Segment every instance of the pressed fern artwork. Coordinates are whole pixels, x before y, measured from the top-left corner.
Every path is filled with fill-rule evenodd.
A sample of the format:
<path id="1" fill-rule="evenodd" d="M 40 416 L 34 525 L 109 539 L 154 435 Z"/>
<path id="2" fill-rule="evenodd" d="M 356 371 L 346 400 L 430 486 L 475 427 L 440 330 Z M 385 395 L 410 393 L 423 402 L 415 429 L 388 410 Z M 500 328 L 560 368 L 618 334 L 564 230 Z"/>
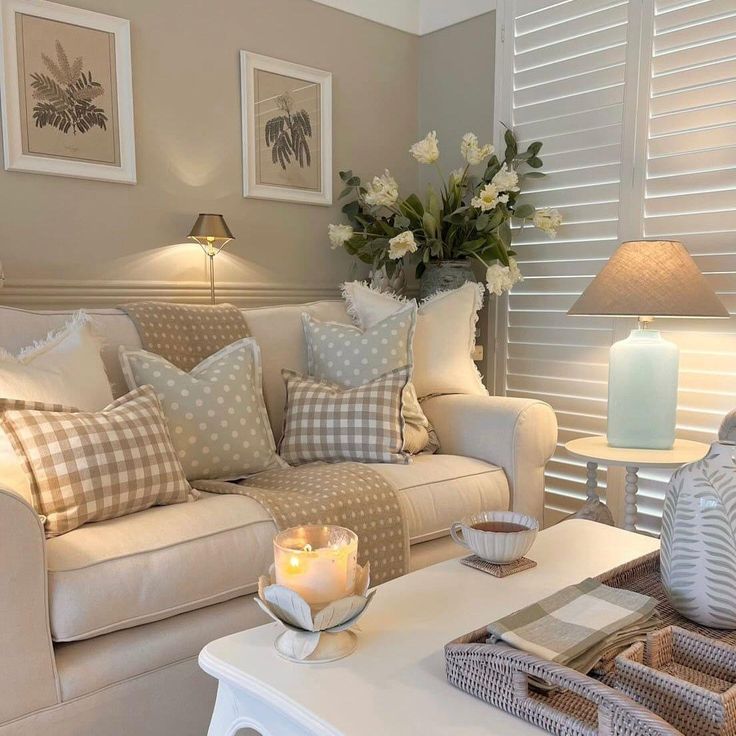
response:
<path id="1" fill-rule="evenodd" d="M 294 101 L 290 93 L 286 92 L 277 97 L 276 104 L 282 114 L 268 120 L 265 125 L 265 142 L 267 147 L 271 149 L 273 165 L 279 165 L 285 171 L 292 160 L 302 168 L 311 166 L 311 155 L 308 139 L 312 137 L 312 128 L 309 114 L 305 109 L 294 110 Z"/>
<path id="2" fill-rule="evenodd" d="M 94 127 L 107 130 L 108 118 L 104 108 L 98 106 L 92 101 L 104 94 L 105 90 L 101 84 L 93 79 L 91 71 L 85 71 L 82 56 L 77 57 L 71 63 L 61 42 L 57 40 L 55 45 L 56 49 L 56 62 L 46 54 L 42 54 L 42 61 L 49 73 L 36 72 L 30 73 L 33 99 L 37 101 L 33 108 L 33 117 L 36 127 L 42 128 L 50 126 L 65 134 L 84 134 Z"/>

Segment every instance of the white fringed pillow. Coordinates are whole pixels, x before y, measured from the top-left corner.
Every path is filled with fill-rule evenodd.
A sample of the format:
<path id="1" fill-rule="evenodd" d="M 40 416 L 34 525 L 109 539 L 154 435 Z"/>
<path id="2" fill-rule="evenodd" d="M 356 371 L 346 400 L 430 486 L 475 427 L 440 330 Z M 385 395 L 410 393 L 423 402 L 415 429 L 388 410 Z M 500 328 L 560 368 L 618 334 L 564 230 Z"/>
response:
<path id="1" fill-rule="evenodd" d="M 91 318 L 83 312 L 77 312 L 60 330 L 50 333 L 45 339 L 25 348 L 16 356 L 0 347 L 0 399 L 18 400 L 76 407 L 83 411 L 93 411 L 102 409 L 114 400 L 100 353 L 101 342 L 94 331 Z M 27 476 L 5 432 L 0 427 L 0 482 L 33 504 L 33 500 Z"/>
<path id="2" fill-rule="evenodd" d="M 489 395 L 472 358 L 475 345 L 475 331 L 479 312 L 483 303 L 483 285 L 468 282 L 457 289 L 438 293 L 419 304 L 413 345 L 414 363 L 413 382 L 419 398 L 439 394 L 458 394 Z M 357 326 L 366 329 L 406 307 L 406 300 L 375 290 L 363 283 L 355 281 L 343 284 L 342 291 L 349 314 Z"/>

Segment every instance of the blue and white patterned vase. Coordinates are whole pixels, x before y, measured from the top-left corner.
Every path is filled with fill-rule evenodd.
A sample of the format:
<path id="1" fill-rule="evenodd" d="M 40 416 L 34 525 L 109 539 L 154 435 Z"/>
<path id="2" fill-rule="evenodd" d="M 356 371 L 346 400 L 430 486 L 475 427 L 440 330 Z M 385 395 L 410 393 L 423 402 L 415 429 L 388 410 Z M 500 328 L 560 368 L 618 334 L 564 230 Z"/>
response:
<path id="1" fill-rule="evenodd" d="M 662 581 L 674 608 L 687 618 L 705 626 L 722 629 L 736 629 L 736 461 L 736 442 L 720 441 L 711 445 L 709 452 L 703 459 L 680 468 L 673 475 L 668 488 L 664 506 L 661 542 L 661 571 Z"/>

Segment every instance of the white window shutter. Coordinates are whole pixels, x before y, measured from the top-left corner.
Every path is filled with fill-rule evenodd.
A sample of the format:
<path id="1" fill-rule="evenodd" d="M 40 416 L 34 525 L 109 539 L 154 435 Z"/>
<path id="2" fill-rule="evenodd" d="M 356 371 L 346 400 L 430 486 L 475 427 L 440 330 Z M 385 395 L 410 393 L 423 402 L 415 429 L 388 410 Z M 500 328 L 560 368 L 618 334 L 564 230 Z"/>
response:
<path id="1" fill-rule="evenodd" d="M 681 239 L 730 312 L 736 311 L 736 6 L 732 0 L 707 0 L 703 2 L 684 2 L 680 0 L 653 0 L 653 30 L 650 44 L 647 110 L 639 112 L 646 120 L 646 138 L 637 148 L 646 165 L 641 170 L 643 194 L 640 234 L 647 238 Z M 664 337 L 678 344 L 681 349 L 677 436 L 710 443 L 724 415 L 736 406 L 736 326 L 733 320 L 708 320 L 656 320 L 654 324 L 662 330 Z M 669 471 L 641 473 L 639 500 L 639 528 L 657 532 Z"/>
<path id="2" fill-rule="evenodd" d="M 557 412 L 560 429 L 559 447 L 547 471 L 547 525 L 576 508 L 585 496 L 585 464 L 566 455 L 563 444 L 574 437 L 605 433 L 608 347 L 628 333 L 633 321 L 567 316 L 566 311 L 623 239 L 644 237 L 681 239 L 729 309 L 736 311 L 736 7 L 731 0 L 568 0 L 552 5 L 544 0 L 507 0 L 498 6 L 504 29 L 498 116 L 513 126 L 523 145 L 540 138 L 547 177 L 524 186 L 533 204 L 559 207 L 566 221 L 557 239 L 552 241 L 531 228 L 516 232 L 514 241 L 526 278 L 500 305 L 497 333 L 502 346 L 497 363 L 496 389 L 507 394 L 548 400 Z M 682 348 L 677 436 L 710 442 L 723 414 L 736 406 L 736 331 L 733 320 L 659 320 L 654 324 Z M 641 471 L 638 528 L 656 533 L 669 471 Z M 611 505 L 620 509 L 623 475 L 612 472 Z"/>
<path id="3" fill-rule="evenodd" d="M 548 467 L 545 521 L 548 526 L 576 509 L 585 496 L 585 463 L 566 454 L 563 443 L 576 437 L 605 432 L 608 349 L 614 337 L 611 319 L 566 316 L 566 312 L 619 243 L 619 197 L 624 136 L 624 109 L 629 3 L 612 0 L 577 0 L 554 5 L 538 0 L 519 0 L 505 5 L 505 35 L 507 68 L 511 61 L 511 83 L 502 120 L 513 127 L 523 147 L 538 139 L 544 143 L 541 153 L 547 178 L 526 180 L 523 189 L 533 204 L 559 208 L 566 222 L 554 241 L 530 226 L 514 233 L 514 245 L 526 279 L 511 292 L 500 315 L 499 339 L 505 334 L 506 355 L 498 372 L 506 395 L 546 400 L 555 408 L 560 429 L 558 449 Z M 604 487 L 606 474 L 599 474 Z"/>

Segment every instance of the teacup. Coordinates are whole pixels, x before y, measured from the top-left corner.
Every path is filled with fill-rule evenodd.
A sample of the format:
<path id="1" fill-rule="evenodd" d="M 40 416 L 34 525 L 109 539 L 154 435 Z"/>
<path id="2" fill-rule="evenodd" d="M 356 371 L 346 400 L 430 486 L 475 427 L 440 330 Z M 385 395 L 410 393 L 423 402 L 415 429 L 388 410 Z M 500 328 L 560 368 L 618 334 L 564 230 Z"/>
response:
<path id="1" fill-rule="evenodd" d="M 450 530 L 450 535 L 455 542 L 469 549 L 484 560 L 498 564 L 508 564 L 522 558 L 529 550 L 535 540 L 539 527 L 538 521 L 533 517 L 513 511 L 487 511 L 470 515 L 453 524 Z"/>

